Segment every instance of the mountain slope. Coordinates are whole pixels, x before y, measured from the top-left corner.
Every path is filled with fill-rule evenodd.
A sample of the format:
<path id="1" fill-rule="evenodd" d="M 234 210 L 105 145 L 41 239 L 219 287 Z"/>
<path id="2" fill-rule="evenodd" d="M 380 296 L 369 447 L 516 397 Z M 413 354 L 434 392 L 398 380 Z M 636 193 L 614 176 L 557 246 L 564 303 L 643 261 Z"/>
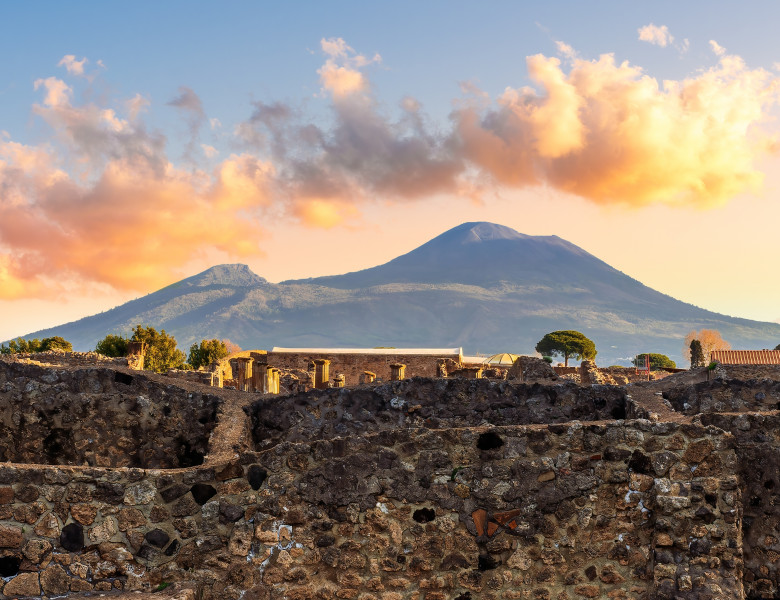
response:
<path id="1" fill-rule="evenodd" d="M 492 223 L 467 223 L 446 232 L 418 248 L 383 265 L 352 273 L 272 284 L 251 272 L 246 265 L 221 265 L 106 312 L 25 337 L 63 336 L 80 349 L 90 349 L 108 333 L 128 333 L 135 324 L 153 325 L 175 335 L 182 349 L 204 338 L 227 338 L 245 348 L 269 348 L 273 346 L 463 346 L 464 351 L 533 353 L 535 344 L 548 330 L 577 328 L 597 342 L 599 364 L 612 364 L 643 351 L 661 352 L 680 362 L 682 339 L 690 329 L 717 328 L 734 347 L 755 348 L 774 347 L 780 340 L 780 325 L 732 318 L 685 304 L 639 283 L 576 246 L 555 236 L 529 236 Z"/>

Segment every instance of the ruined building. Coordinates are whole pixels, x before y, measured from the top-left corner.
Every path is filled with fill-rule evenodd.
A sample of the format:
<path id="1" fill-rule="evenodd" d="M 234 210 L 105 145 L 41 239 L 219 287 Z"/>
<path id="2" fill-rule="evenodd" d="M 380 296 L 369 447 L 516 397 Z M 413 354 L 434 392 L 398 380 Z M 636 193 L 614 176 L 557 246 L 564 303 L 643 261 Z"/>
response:
<path id="1" fill-rule="evenodd" d="M 780 372 L 752 367 L 722 369 L 707 382 L 705 371 L 677 374 L 658 381 L 623 386 L 564 381 L 542 365 L 528 363 L 514 380 L 432 376 L 279 394 L 246 392 L 130 369 L 125 361 L 89 355 L 49 354 L 0 358 L 0 598 L 56 598 L 116 590 L 201 599 L 514 600 L 778 598 L 779 518 Z M 257 361 L 243 365 L 243 383 L 253 379 Z"/>

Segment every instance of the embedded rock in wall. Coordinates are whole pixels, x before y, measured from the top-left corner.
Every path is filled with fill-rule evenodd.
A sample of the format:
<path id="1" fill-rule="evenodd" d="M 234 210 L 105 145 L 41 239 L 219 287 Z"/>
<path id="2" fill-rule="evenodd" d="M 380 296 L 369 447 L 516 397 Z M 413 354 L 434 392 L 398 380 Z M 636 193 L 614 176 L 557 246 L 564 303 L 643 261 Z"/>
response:
<path id="1" fill-rule="evenodd" d="M 549 363 L 543 359 L 529 356 L 520 356 L 515 361 L 508 373 L 507 378 L 511 380 L 529 381 L 542 380 L 557 380 L 557 375 Z"/>

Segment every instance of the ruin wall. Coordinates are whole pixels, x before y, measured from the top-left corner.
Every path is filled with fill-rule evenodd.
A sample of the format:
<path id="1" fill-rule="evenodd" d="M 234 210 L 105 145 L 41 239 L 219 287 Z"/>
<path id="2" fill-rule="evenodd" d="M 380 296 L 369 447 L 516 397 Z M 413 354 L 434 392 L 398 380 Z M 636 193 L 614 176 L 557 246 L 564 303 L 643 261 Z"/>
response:
<path id="1" fill-rule="evenodd" d="M 382 354 L 347 353 L 307 353 L 275 352 L 269 351 L 266 356 L 268 364 L 281 369 L 289 370 L 314 371 L 314 360 L 323 359 L 330 361 L 329 371 L 331 379 L 338 374 L 344 374 L 346 386 L 357 385 L 360 381 L 360 377 L 366 370 L 375 373 L 378 379 L 388 382 L 391 378 L 390 365 L 398 363 L 406 365 L 406 377 L 437 377 L 437 363 L 443 359 L 460 362 L 458 355 L 446 355 L 442 356 L 386 353 Z"/>
<path id="2" fill-rule="evenodd" d="M 715 428 L 625 421 L 599 424 L 396 430 L 367 435 L 299 443 L 285 442 L 262 452 L 245 452 L 233 463 L 167 471 L 7 465 L 0 468 L 0 572 L 5 578 L 1 597 L 57 595 L 90 590 L 151 590 L 181 579 L 198 581 L 204 599 L 288 599 L 343 598 L 395 600 L 495 599 L 664 598 L 741 597 L 738 495 L 730 437 Z"/>

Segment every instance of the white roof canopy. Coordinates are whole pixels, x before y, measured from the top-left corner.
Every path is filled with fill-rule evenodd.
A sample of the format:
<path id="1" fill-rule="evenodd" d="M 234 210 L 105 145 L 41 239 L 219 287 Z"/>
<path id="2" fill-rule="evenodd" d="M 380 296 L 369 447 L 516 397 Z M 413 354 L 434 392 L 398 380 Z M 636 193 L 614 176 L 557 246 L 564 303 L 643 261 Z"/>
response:
<path id="1" fill-rule="evenodd" d="M 270 352 L 277 353 L 321 354 L 382 354 L 405 355 L 458 356 L 462 355 L 462 348 L 433 349 L 427 348 L 286 348 L 274 347 Z"/>

